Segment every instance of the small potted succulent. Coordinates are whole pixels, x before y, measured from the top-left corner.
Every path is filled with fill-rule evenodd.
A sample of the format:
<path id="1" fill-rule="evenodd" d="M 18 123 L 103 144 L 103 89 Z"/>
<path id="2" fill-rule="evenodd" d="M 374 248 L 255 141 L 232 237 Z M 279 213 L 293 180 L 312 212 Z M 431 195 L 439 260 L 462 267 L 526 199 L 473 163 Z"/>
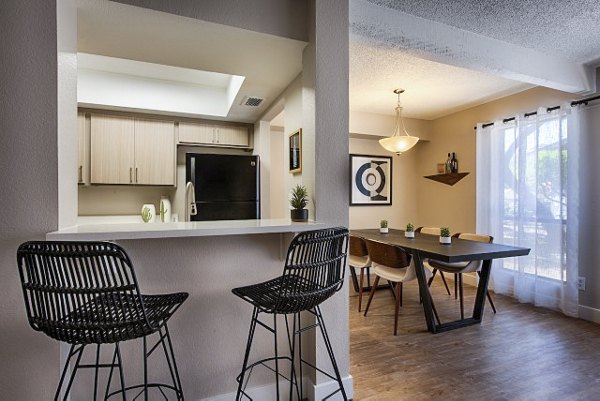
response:
<path id="1" fill-rule="evenodd" d="M 451 236 L 450 231 L 448 227 L 443 227 L 440 229 L 440 233 L 439 242 L 442 244 L 451 244 Z"/>
<path id="2" fill-rule="evenodd" d="M 380 233 L 388 233 L 388 221 L 386 220 L 381 220 L 380 223 Z"/>
<path id="3" fill-rule="evenodd" d="M 296 185 L 292 191 L 290 200 L 290 204 L 292 208 L 291 213 L 291 220 L 295 222 L 304 222 L 308 221 L 308 209 L 305 208 L 308 202 L 308 192 L 305 186 L 300 185 Z"/>
<path id="4" fill-rule="evenodd" d="M 414 228 L 413 224 L 409 223 L 406 225 L 405 236 L 407 238 L 414 238 L 415 236 Z"/>

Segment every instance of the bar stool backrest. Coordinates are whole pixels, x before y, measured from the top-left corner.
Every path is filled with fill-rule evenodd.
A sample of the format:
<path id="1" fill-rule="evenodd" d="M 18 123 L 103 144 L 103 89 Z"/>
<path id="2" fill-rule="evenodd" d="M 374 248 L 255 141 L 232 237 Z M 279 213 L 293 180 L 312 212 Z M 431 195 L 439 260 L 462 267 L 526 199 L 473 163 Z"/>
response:
<path id="1" fill-rule="evenodd" d="M 348 229 L 341 227 L 300 233 L 292 241 L 289 247 L 283 274 L 283 284 L 277 300 L 275 309 L 277 313 L 294 313 L 298 311 L 311 309 L 324 301 L 340 290 L 343 285 L 348 248 Z"/>
<path id="2" fill-rule="evenodd" d="M 375 264 L 382 265 L 393 268 L 404 268 L 410 265 L 411 255 L 409 254 L 399 247 L 375 241 L 368 240 L 366 241 L 371 261 Z"/>
<path id="3" fill-rule="evenodd" d="M 140 326 L 149 325 L 140 294 L 137 281 L 130 259 L 120 246 L 107 242 L 64 242 L 40 241 L 23 243 L 17 250 L 17 259 L 28 319 L 32 328 L 60 341 L 71 343 L 107 343 L 119 341 L 127 330 L 140 330 Z"/>
<path id="4" fill-rule="evenodd" d="M 354 236 L 350 235 L 349 251 L 350 255 L 361 257 L 368 256 L 368 251 L 366 243 L 364 239 L 359 237 Z"/>

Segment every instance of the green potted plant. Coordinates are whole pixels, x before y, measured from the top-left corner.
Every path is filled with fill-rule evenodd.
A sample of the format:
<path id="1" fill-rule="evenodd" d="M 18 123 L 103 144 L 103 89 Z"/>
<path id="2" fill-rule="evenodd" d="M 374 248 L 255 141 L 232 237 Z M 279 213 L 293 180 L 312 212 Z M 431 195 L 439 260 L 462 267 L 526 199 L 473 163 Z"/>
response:
<path id="1" fill-rule="evenodd" d="M 380 233 L 388 233 L 388 221 L 386 220 L 381 220 L 380 223 Z"/>
<path id="2" fill-rule="evenodd" d="M 451 236 L 450 231 L 448 227 L 442 227 L 440 230 L 440 235 L 439 242 L 442 244 L 451 244 Z"/>
<path id="3" fill-rule="evenodd" d="M 308 209 L 305 208 L 308 202 L 308 192 L 305 186 L 301 185 L 297 185 L 292 189 L 290 201 L 290 204 L 292 208 L 291 213 L 291 220 L 297 222 L 304 222 L 308 221 Z"/>
<path id="4" fill-rule="evenodd" d="M 406 226 L 405 235 L 406 238 L 413 238 L 415 237 L 414 226 L 412 223 L 408 223 Z"/>

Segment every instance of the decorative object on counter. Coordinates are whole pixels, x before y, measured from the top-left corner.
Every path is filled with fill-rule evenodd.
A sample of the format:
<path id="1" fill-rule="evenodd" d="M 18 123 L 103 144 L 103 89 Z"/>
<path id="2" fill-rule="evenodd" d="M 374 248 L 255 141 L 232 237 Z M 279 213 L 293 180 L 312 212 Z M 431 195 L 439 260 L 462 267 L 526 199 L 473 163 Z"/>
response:
<path id="1" fill-rule="evenodd" d="M 386 220 L 381 220 L 380 223 L 380 233 L 388 233 L 389 228 L 388 227 L 388 221 Z"/>
<path id="2" fill-rule="evenodd" d="M 308 200 L 308 192 L 305 186 L 301 185 L 296 185 L 293 189 L 291 194 L 290 203 L 293 209 L 291 211 L 291 220 L 297 222 L 304 222 L 308 221 L 308 209 L 305 208 L 307 204 Z"/>
<path id="3" fill-rule="evenodd" d="M 159 213 L 161 222 L 163 223 L 167 222 L 167 223 L 171 222 L 172 211 L 171 208 L 171 203 L 168 197 L 166 196 L 161 196 L 159 208 Z"/>
<path id="4" fill-rule="evenodd" d="M 293 174 L 297 174 L 302 172 L 302 130 L 301 128 L 290 135 L 289 140 L 289 172 Z"/>
<path id="5" fill-rule="evenodd" d="M 451 164 L 451 170 L 450 172 L 455 174 L 458 173 L 458 160 L 456 159 L 456 155 L 453 151 L 452 155 Z"/>
<path id="6" fill-rule="evenodd" d="M 449 174 L 452 172 L 452 168 L 451 164 L 452 162 L 451 155 L 452 154 L 448 153 L 448 156 L 445 163 L 445 171 L 443 171 L 447 174 Z"/>
<path id="7" fill-rule="evenodd" d="M 437 182 L 439 182 L 451 186 L 455 185 L 459 181 L 469 174 L 469 172 L 465 172 L 461 173 L 457 173 L 437 174 L 431 175 L 423 177 Z"/>
<path id="8" fill-rule="evenodd" d="M 350 206 L 365 206 L 388 205 L 392 205 L 392 158 L 384 156 L 375 156 L 350 154 Z"/>
<path id="9" fill-rule="evenodd" d="M 415 229 L 413 224 L 409 223 L 408 223 L 406 227 L 405 233 L 405 237 L 408 238 L 414 238 L 415 236 Z"/>
<path id="10" fill-rule="evenodd" d="M 446 171 L 446 167 L 445 163 L 437 163 L 437 173 L 440 174 L 444 174 Z"/>
<path id="11" fill-rule="evenodd" d="M 450 231 L 448 227 L 443 227 L 440 229 L 440 233 L 439 242 L 442 244 L 451 244 L 451 236 Z"/>
<path id="12" fill-rule="evenodd" d="M 142 207 L 141 212 L 141 216 L 144 223 L 150 223 L 154 222 L 155 217 L 156 213 L 155 205 L 153 204 L 144 204 Z"/>
<path id="13" fill-rule="evenodd" d="M 418 137 L 409 135 L 404 125 L 402 117 L 402 109 L 400 99 L 400 95 L 405 91 L 402 89 L 395 89 L 394 93 L 398 95 L 396 110 L 396 123 L 393 135 L 390 137 L 379 140 L 380 145 L 385 149 L 398 155 L 411 149 L 419 141 Z"/>

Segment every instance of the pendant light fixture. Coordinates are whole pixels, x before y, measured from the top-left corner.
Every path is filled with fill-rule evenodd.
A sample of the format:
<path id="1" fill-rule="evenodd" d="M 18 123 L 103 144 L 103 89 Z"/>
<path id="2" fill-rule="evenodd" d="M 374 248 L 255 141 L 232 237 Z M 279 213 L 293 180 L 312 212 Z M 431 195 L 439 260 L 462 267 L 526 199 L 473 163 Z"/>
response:
<path id="1" fill-rule="evenodd" d="M 395 89 L 394 91 L 398 96 L 397 105 L 395 109 L 396 111 L 396 124 L 393 136 L 379 140 L 380 145 L 387 150 L 398 155 L 411 149 L 419 141 L 418 137 L 409 135 L 405 128 L 402 116 L 402 109 L 400 99 L 400 95 L 405 91 L 402 89 Z"/>

